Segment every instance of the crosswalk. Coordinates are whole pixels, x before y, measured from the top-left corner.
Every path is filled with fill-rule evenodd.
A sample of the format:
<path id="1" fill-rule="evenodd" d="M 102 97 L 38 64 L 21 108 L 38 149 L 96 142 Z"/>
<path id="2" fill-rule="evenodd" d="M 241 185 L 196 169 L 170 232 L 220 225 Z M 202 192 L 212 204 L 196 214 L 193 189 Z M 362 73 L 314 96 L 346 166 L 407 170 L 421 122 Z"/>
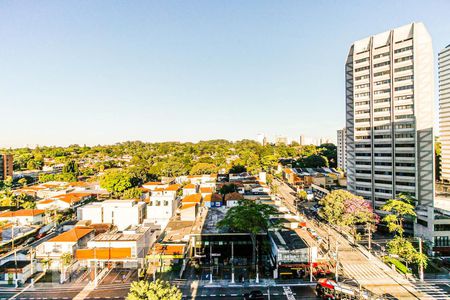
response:
<path id="1" fill-rule="evenodd" d="M 407 283 L 408 281 L 404 278 L 387 273 L 378 267 L 377 266 L 365 263 L 349 262 L 344 262 L 342 263 L 344 274 L 351 278 L 355 278 L 359 283 L 363 285 L 368 284 L 392 284 L 394 279 L 399 283 Z"/>
<path id="2" fill-rule="evenodd" d="M 430 282 L 415 282 L 417 283 L 413 283 L 414 287 L 419 291 L 423 293 L 426 296 L 422 296 L 421 299 L 425 300 L 432 299 L 444 300 L 445 299 L 450 299 L 450 294 L 449 292 L 445 290 L 440 286 L 441 284 Z M 450 289 L 450 284 L 448 283 L 441 283 L 444 285 L 448 285 Z"/>

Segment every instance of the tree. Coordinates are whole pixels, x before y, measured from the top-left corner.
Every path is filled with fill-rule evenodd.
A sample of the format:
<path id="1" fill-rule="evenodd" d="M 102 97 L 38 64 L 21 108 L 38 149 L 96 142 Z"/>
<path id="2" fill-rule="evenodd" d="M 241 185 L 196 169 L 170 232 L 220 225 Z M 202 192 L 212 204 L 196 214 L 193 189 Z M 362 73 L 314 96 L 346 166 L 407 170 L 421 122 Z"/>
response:
<path id="1" fill-rule="evenodd" d="M 229 173 L 233 174 L 244 173 L 242 172 L 247 172 L 247 168 L 243 165 L 241 165 L 237 164 L 239 165 L 234 165 L 229 169 Z"/>
<path id="2" fill-rule="evenodd" d="M 320 146 L 320 150 L 319 150 L 322 156 L 326 157 L 329 163 L 329 166 L 333 168 L 337 167 L 337 146 L 331 143 L 326 143 L 321 145 Z"/>
<path id="3" fill-rule="evenodd" d="M 75 160 L 71 160 L 68 162 L 63 166 L 62 173 L 71 173 L 75 175 L 76 176 L 78 176 L 80 172 L 79 173 L 79 168 L 77 162 L 76 164 Z"/>
<path id="4" fill-rule="evenodd" d="M 62 254 L 60 258 L 61 262 L 61 283 L 63 283 L 64 282 L 66 278 L 66 274 L 67 268 L 71 263 L 73 259 L 73 257 L 71 253 L 70 252 L 66 252 Z"/>
<path id="5" fill-rule="evenodd" d="M 237 185 L 232 183 L 230 184 L 225 184 L 219 189 L 219 193 L 223 195 L 230 193 L 237 192 Z"/>
<path id="6" fill-rule="evenodd" d="M 216 173 L 218 168 L 217 167 L 216 165 L 209 163 L 198 163 L 194 165 L 190 171 L 191 176 L 192 175 L 211 174 Z"/>
<path id="7" fill-rule="evenodd" d="M 374 214 L 371 205 L 361 197 L 344 190 L 335 190 L 330 193 L 319 201 L 321 208 L 318 213 L 323 218 L 331 224 L 339 226 L 346 226 L 355 238 L 358 238 L 356 225 L 361 224 L 368 225 L 373 224 L 378 222 L 378 216 Z"/>
<path id="8" fill-rule="evenodd" d="M 142 190 L 136 187 L 132 187 L 134 188 L 130 188 L 124 191 L 123 196 L 124 199 L 140 199 L 142 195 Z"/>
<path id="9" fill-rule="evenodd" d="M 239 205 L 229 209 L 223 219 L 217 223 L 217 227 L 225 231 L 232 232 L 249 233 L 251 237 L 253 248 L 253 263 L 255 263 L 255 252 L 258 251 L 256 244 L 256 236 L 258 233 L 267 232 L 271 228 L 277 227 L 279 224 L 275 222 L 270 222 L 271 217 L 279 213 L 275 207 L 265 204 L 255 202 L 255 201 L 243 200 L 239 201 Z"/>
<path id="10" fill-rule="evenodd" d="M 302 200 L 306 200 L 308 195 L 306 191 L 304 190 L 300 190 L 297 194 L 298 198 Z"/>
<path id="11" fill-rule="evenodd" d="M 390 213 L 383 218 L 383 221 L 387 224 L 389 232 L 394 232 L 401 237 L 403 237 L 404 230 L 403 225 L 404 221 L 406 217 L 415 217 L 416 215 L 414 210 L 414 206 L 410 203 L 407 196 L 403 195 L 399 195 L 399 199 L 389 199 L 381 209 L 386 212 Z"/>
<path id="12" fill-rule="evenodd" d="M 126 190 L 132 187 L 131 178 L 127 172 L 120 170 L 116 169 L 112 169 L 106 171 L 104 175 L 100 179 L 100 186 L 106 189 L 107 191 L 115 196 L 119 196 Z"/>
<path id="13" fill-rule="evenodd" d="M 20 178 L 18 181 L 18 183 L 24 187 L 24 185 L 25 187 L 27 183 L 27 179 L 25 178 Z"/>
<path id="14" fill-rule="evenodd" d="M 144 281 L 144 280 L 132 282 L 131 285 L 130 290 L 127 296 L 127 300 L 182 300 L 182 294 L 180 290 L 175 286 L 166 281 L 158 280 L 152 282 Z"/>
<path id="15" fill-rule="evenodd" d="M 301 167 L 307 168 L 311 168 L 328 167 L 329 163 L 327 157 L 321 155 L 315 154 L 311 155 L 303 158 L 298 161 L 298 165 Z"/>

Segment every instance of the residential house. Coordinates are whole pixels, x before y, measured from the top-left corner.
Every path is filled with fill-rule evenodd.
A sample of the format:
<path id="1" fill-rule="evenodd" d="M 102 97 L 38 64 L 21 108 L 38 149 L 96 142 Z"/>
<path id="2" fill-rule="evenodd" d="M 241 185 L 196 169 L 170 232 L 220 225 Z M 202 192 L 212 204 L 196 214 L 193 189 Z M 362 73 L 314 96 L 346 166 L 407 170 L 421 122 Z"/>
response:
<path id="1" fill-rule="evenodd" d="M 45 211 L 41 209 L 23 209 L 15 211 L 9 211 L 0 213 L 0 221 L 5 221 L 19 225 L 38 225 L 44 222 Z"/>

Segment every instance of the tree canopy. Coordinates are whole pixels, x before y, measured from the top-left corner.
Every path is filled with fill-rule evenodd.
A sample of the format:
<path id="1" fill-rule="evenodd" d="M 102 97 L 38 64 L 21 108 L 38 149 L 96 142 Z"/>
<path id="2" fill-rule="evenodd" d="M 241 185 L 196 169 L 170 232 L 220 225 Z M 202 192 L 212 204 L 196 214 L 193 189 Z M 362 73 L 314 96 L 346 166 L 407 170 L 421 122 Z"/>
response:
<path id="1" fill-rule="evenodd" d="M 131 284 L 130 290 L 127 296 L 127 300 L 182 300 L 182 294 L 180 290 L 175 286 L 166 281 L 160 280 L 159 279 L 153 282 L 149 282 L 144 280 L 133 282 Z"/>
<path id="2" fill-rule="evenodd" d="M 273 207 L 266 204 L 256 203 L 255 201 L 243 200 L 239 201 L 239 205 L 231 208 L 227 212 L 224 218 L 218 222 L 217 226 L 222 229 L 229 232 L 236 232 L 256 234 L 267 231 L 269 228 L 275 226 L 269 222 L 270 217 L 278 214 L 278 211 Z"/>

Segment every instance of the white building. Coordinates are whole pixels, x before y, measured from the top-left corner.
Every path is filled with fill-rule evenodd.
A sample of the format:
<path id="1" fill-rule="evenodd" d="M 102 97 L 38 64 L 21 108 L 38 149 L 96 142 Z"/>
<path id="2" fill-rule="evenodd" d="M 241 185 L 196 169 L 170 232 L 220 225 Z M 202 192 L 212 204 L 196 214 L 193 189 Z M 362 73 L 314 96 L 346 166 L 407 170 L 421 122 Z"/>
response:
<path id="1" fill-rule="evenodd" d="M 132 225 L 137 225 L 142 224 L 146 214 L 146 206 L 145 202 L 138 202 L 135 200 L 107 200 L 102 202 L 89 204 L 81 207 L 77 209 L 77 216 L 78 220 L 89 220 L 93 223 L 108 223 L 114 225 L 120 230 L 124 229 Z"/>
<path id="2" fill-rule="evenodd" d="M 440 130 L 441 152 L 441 176 L 443 180 L 450 181 L 450 45 L 449 45 L 441 51 L 440 51 L 438 60 L 439 70 L 439 120 Z"/>
<path id="3" fill-rule="evenodd" d="M 346 129 L 348 190 L 369 199 L 377 211 L 388 200 L 401 193 L 409 193 L 417 199 L 420 205 L 433 205 L 434 191 L 434 171 L 433 100 L 434 96 L 433 55 L 431 37 L 422 23 L 414 23 L 356 41 L 350 48 L 346 64 Z"/>
<path id="4" fill-rule="evenodd" d="M 343 129 L 337 130 L 337 164 L 338 168 L 339 168 L 345 172 L 346 172 L 346 130 L 344 127 Z"/>
<path id="5" fill-rule="evenodd" d="M 36 209 L 23 209 L 16 211 L 9 211 L 0 213 L 0 222 L 8 222 L 13 224 L 25 226 L 26 225 L 36 225 L 44 223 L 45 212 L 44 210 Z"/>
<path id="6" fill-rule="evenodd" d="M 38 260 L 47 259 L 51 259 L 51 264 L 50 268 L 54 269 L 58 269 L 60 266 L 60 259 L 63 254 L 68 253 L 74 256 L 77 249 L 84 247 L 91 238 L 93 238 L 95 232 L 94 229 L 85 227 L 76 227 L 55 237 L 37 246 L 36 251 L 36 257 Z"/>
<path id="7" fill-rule="evenodd" d="M 88 242 L 84 249 L 78 249 L 76 253 L 76 258 L 81 261 L 86 266 L 90 265 L 91 261 L 100 262 L 100 265 L 104 267 L 105 263 L 114 263 L 117 267 L 132 268 L 143 267 L 146 254 L 160 233 L 156 228 L 140 226 L 132 226 L 120 231 L 108 232 L 100 234 Z"/>

